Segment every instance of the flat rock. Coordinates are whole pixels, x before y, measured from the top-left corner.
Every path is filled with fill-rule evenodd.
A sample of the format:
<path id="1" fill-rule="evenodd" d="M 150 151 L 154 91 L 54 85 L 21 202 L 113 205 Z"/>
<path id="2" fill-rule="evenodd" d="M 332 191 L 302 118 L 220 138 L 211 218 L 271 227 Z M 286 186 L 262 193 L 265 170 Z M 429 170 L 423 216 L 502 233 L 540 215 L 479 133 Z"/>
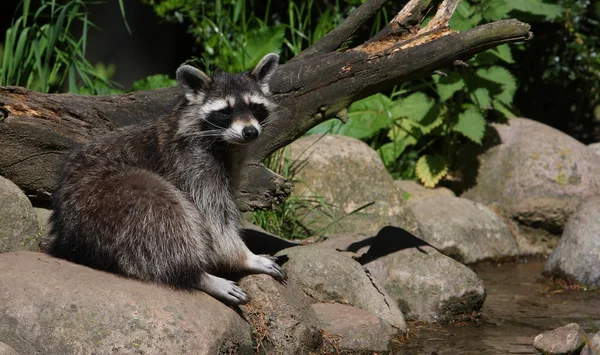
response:
<path id="1" fill-rule="evenodd" d="M 302 166 L 296 175 L 297 181 L 293 195 L 299 198 L 312 198 L 320 195 L 328 206 L 309 211 L 303 221 L 317 234 L 340 234 L 361 232 L 374 234 L 386 225 L 400 226 L 418 235 L 417 222 L 396 187 L 392 178 L 387 171 L 378 154 L 366 144 L 354 138 L 337 135 L 313 135 L 300 138 L 289 146 L 291 160 Z M 355 213 L 352 212 L 371 203 L 375 203 Z"/>
<path id="2" fill-rule="evenodd" d="M 306 354 L 317 351 L 322 342 L 322 335 L 319 321 L 315 313 L 310 305 L 311 301 L 292 280 L 288 280 L 286 284 L 281 284 L 268 275 L 252 275 L 243 278 L 240 282 L 240 286 L 251 296 L 251 302 L 241 307 L 246 317 L 253 324 L 255 342 L 269 354 Z"/>
<path id="3" fill-rule="evenodd" d="M 30 201 L 24 193 L 13 183 L 9 180 L 0 176 L 0 253 L 9 251 L 26 250 L 38 250 L 38 239 L 40 236 L 37 219 Z"/>
<path id="4" fill-rule="evenodd" d="M 456 196 L 453 191 L 445 187 L 427 188 L 422 185 L 416 181 L 412 180 L 395 180 L 394 182 L 397 187 L 408 195 L 404 195 L 404 199 L 410 203 L 415 201 L 434 197 L 443 196 Z"/>
<path id="5" fill-rule="evenodd" d="M 562 132 L 541 123 L 527 119 L 517 118 L 510 120 L 510 124 L 492 124 L 486 138 L 486 146 L 493 146 L 478 157 L 479 172 L 474 186 L 461 196 L 489 205 L 494 203 L 507 217 L 512 218 L 525 225 L 543 228 L 556 233 L 561 232 L 568 218 L 583 199 L 600 193 L 600 156 L 583 144 Z"/>
<path id="6" fill-rule="evenodd" d="M 406 331 L 406 324 L 402 313 L 393 300 L 378 281 L 371 278 L 360 264 L 352 258 L 330 249 L 317 246 L 301 246 L 284 250 L 276 255 L 288 258 L 284 266 L 290 280 L 296 282 L 308 296 L 318 303 L 332 302 L 346 304 L 360 308 L 376 315 L 402 331 Z"/>
<path id="7" fill-rule="evenodd" d="M 368 250 L 372 236 L 343 234 L 335 234 L 337 235 L 332 235 L 312 237 L 305 239 L 306 244 L 311 245 L 313 244 L 322 247 L 333 249 L 354 258 L 358 258 Z"/>
<path id="8" fill-rule="evenodd" d="M 481 309 L 486 295 L 483 283 L 472 270 L 451 258 L 444 255 L 424 241 L 398 228 L 386 227 L 378 234 L 369 250 L 360 260 L 375 278 L 380 281 L 390 295 L 396 302 L 406 317 L 413 318 L 429 322 L 434 321 L 439 321 L 443 322 L 468 317 Z"/>
<path id="9" fill-rule="evenodd" d="M 585 344 L 584 341 L 585 333 L 579 325 L 575 323 L 572 323 L 541 334 L 535 337 L 533 344 L 534 347 L 543 354 L 548 355 L 571 355 L 578 354 Z"/>
<path id="10" fill-rule="evenodd" d="M 339 351 L 349 351 L 353 353 L 361 353 L 386 352 L 388 349 L 388 344 L 396 331 L 390 324 L 373 314 L 358 308 L 351 306 L 339 304 L 325 303 L 312 304 L 312 306 L 322 326 L 326 333 L 330 338 L 328 340 L 336 345 Z"/>
<path id="11" fill-rule="evenodd" d="M 226 353 L 255 354 L 250 326 L 236 311 L 202 292 L 183 292 L 95 270 L 39 253 L 27 252 L 0 253 L 0 339 L 22 354 L 177 354 L 215 354 Z"/>
<path id="12" fill-rule="evenodd" d="M 461 198 L 449 196 L 439 196 L 426 199 L 418 200 L 409 204 L 419 224 L 423 239 L 430 244 L 447 255 L 462 263 L 472 263 L 485 259 L 513 256 L 518 255 L 518 244 L 502 217 L 483 204 Z"/>
<path id="13" fill-rule="evenodd" d="M 575 279 L 578 282 L 588 285 L 600 286 L 600 196 L 596 196 L 586 200 L 569 219 L 562 236 L 556 248 L 549 258 L 544 271 L 557 275 Z"/>
<path id="14" fill-rule="evenodd" d="M 581 355 L 596 355 L 600 354 L 600 331 L 598 331 L 594 336 L 588 339 L 587 338 L 586 344 L 582 350 L 580 354 Z"/>

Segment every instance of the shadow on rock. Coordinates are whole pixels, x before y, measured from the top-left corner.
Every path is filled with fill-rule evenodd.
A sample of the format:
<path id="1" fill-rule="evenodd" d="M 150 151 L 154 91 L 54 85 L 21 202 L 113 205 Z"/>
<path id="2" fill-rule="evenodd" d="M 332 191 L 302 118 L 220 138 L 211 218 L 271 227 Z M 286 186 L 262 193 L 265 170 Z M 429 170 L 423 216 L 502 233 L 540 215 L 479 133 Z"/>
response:
<path id="1" fill-rule="evenodd" d="M 281 250 L 300 245 L 297 243 L 291 242 L 276 236 L 260 230 L 257 228 L 243 228 L 241 234 L 243 239 L 250 250 L 256 254 L 265 254 L 274 255 Z"/>
<path id="2" fill-rule="evenodd" d="M 363 265 L 377 259 L 396 252 L 406 249 L 415 248 L 423 253 L 428 253 L 419 247 L 425 246 L 433 246 L 409 232 L 401 228 L 392 226 L 386 226 L 380 230 L 376 236 L 353 243 L 348 247 L 348 251 L 352 251 L 354 252 L 365 246 L 370 246 L 367 252 L 361 256 L 358 260 Z"/>

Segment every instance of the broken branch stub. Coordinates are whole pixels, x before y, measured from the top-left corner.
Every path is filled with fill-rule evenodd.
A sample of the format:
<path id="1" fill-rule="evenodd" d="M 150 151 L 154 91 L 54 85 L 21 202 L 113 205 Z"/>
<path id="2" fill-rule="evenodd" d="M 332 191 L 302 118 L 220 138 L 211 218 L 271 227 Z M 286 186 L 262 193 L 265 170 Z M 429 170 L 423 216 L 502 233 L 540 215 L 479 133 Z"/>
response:
<path id="1" fill-rule="evenodd" d="M 316 125 L 330 118 L 341 117 L 350 103 L 408 80 L 427 75 L 438 69 L 452 65 L 457 60 L 465 60 L 478 53 L 500 44 L 524 40 L 530 37 L 529 26 L 516 20 L 504 20 L 480 26 L 465 32 L 456 32 L 449 29 L 448 22 L 457 6 L 458 0 L 446 0 L 441 3 L 431 21 L 424 27 L 419 26 L 423 19 L 433 8 L 433 0 L 411 0 L 379 34 L 363 44 L 343 51 L 336 51 L 359 27 L 379 10 L 385 1 L 367 0 L 336 29 L 292 60 L 280 66 L 270 84 L 275 100 L 280 104 L 263 135 L 251 146 L 248 158 L 240 167 L 238 204 L 242 210 L 269 208 L 289 194 L 291 186 L 284 178 L 265 168 L 262 163 L 268 155 L 291 142 Z M 122 95 L 104 96 L 90 96 L 63 94 L 56 95 L 35 93 L 21 88 L 0 87 L 0 109 L 6 117 L 0 121 L 0 140 L 3 150 L 0 156 L 0 174 L 12 180 L 29 194 L 40 200 L 47 200 L 54 187 L 54 178 L 61 155 L 69 146 L 106 131 L 145 120 L 153 120 L 172 109 L 181 94 L 177 87 Z"/>

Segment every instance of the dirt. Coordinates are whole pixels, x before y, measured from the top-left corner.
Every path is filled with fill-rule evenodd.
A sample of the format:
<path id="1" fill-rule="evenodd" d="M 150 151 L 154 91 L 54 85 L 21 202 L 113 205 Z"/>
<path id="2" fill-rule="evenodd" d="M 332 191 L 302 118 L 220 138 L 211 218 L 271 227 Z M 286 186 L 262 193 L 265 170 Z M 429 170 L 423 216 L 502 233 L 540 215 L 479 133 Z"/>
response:
<path id="1" fill-rule="evenodd" d="M 541 277 L 546 258 L 521 258 L 520 260 L 506 263 L 480 263 L 472 267 L 479 277 L 483 279 L 486 285 L 487 297 L 479 317 L 472 321 L 449 324 L 424 324 L 410 321 L 408 336 L 395 338 L 393 354 L 445 355 L 470 354 L 540 354 L 532 347 L 533 339 L 537 334 L 573 322 L 580 324 L 590 336 L 600 329 L 600 291 L 556 283 Z"/>

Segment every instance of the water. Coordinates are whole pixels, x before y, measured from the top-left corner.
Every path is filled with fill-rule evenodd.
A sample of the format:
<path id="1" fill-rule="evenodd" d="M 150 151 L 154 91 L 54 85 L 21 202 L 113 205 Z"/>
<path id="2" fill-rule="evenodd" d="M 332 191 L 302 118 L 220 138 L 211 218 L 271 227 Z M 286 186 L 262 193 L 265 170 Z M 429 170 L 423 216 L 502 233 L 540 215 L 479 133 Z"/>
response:
<path id="1" fill-rule="evenodd" d="M 473 321 L 442 325 L 421 324 L 413 322 L 409 324 L 409 336 L 405 343 L 394 343 L 394 354 L 443 355 L 476 354 L 540 354 L 532 345 L 534 337 L 539 333 L 574 322 L 579 324 L 591 335 L 600 329 L 600 291 L 566 289 L 559 285 L 542 279 L 541 275 L 546 260 L 542 258 L 523 258 L 518 261 L 500 264 L 496 263 L 483 263 L 475 265 L 471 268 L 485 281 L 487 296 L 480 317 Z"/>

